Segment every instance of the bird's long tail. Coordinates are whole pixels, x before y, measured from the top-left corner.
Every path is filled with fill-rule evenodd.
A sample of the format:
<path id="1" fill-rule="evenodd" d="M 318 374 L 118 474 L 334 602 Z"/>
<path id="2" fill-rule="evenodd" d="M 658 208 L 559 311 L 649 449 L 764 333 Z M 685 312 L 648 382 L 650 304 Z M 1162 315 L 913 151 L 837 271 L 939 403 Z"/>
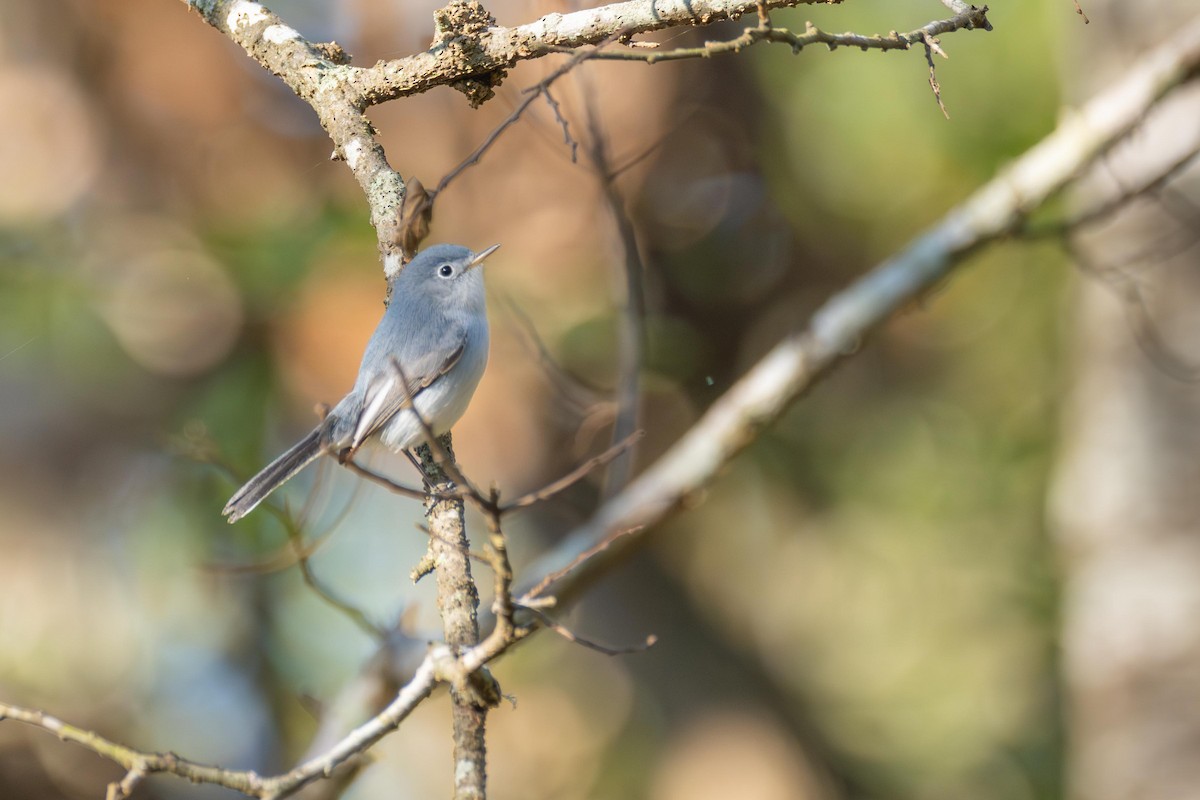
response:
<path id="1" fill-rule="evenodd" d="M 222 512 L 231 524 L 250 512 L 272 492 L 322 454 L 321 432 L 323 428 L 319 426 L 303 439 L 268 465 L 238 490 L 227 503 Z"/>

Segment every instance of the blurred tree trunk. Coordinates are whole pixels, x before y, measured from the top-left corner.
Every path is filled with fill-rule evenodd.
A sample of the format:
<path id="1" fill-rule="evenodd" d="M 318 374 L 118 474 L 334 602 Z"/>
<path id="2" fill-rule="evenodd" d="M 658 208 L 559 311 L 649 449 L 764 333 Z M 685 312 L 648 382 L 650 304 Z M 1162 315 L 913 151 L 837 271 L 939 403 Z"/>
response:
<path id="1" fill-rule="evenodd" d="M 1184 800 L 1200 793 L 1200 384 L 1170 376 L 1171 364 L 1200 364 L 1200 171 L 1193 166 L 1164 191 L 1134 203 L 1115 219 L 1075 241 L 1081 268 L 1074 325 L 1073 384 L 1065 410 L 1063 444 L 1054 485 L 1051 518 L 1062 552 L 1065 583 L 1062 609 L 1064 676 L 1067 703 L 1069 796 L 1081 800 Z M 1093 24 L 1077 26 L 1072 36 L 1085 56 L 1068 67 L 1069 102 L 1078 102 L 1115 77 L 1137 55 L 1198 12 L 1194 0 L 1162 0 L 1133 4 L 1110 0 L 1083 2 Z M 1084 184 L 1080 198 L 1093 199 L 1120 186 L 1137 186 L 1144 165 L 1171 158 L 1179 143 L 1200 139 L 1200 92 L 1194 84 L 1182 90 Z M 1149 319 L 1166 345 L 1157 349 L 1135 334 L 1131 304 L 1113 289 L 1128 279 L 1140 287 Z"/>

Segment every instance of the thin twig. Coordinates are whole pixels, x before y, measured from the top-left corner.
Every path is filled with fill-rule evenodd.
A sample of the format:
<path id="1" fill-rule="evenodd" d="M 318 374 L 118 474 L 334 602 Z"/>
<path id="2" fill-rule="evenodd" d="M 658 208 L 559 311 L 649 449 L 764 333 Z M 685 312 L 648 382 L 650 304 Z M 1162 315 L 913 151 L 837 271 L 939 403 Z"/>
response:
<path id="1" fill-rule="evenodd" d="M 541 579 L 529 589 L 523 592 L 517 604 L 523 607 L 531 608 L 537 606 L 537 601 L 548 587 L 560 581 L 575 572 L 583 565 L 608 549 L 619 540 L 636 534 L 644 530 L 644 526 L 637 526 L 614 531 L 596 543 L 578 553 L 566 564 L 550 572 L 545 573 Z M 558 553 L 551 553 L 552 557 Z"/>
<path id="2" fill-rule="evenodd" d="M 570 148 L 570 159 L 572 163 L 576 163 L 578 143 L 571 135 L 568 122 L 563 115 L 559 104 L 554 98 L 547 84 L 542 90 L 542 94 L 545 98 L 553 113 L 555 119 L 562 131 L 564 143 Z"/>
<path id="3" fill-rule="evenodd" d="M 600 182 L 603 196 L 615 226 L 620 250 L 620 284 L 623 289 L 624 301 L 620 309 L 617 349 L 617 382 L 615 395 L 616 411 L 610 442 L 614 444 L 626 440 L 637 430 L 640 413 L 640 381 L 646 335 L 645 330 L 646 302 L 644 283 L 645 268 L 642 261 L 635 228 L 613 178 L 607 150 L 607 138 L 590 91 L 584 91 L 589 142 L 588 153 L 593 168 Z M 633 454 L 632 450 L 620 452 L 608 465 L 602 496 L 611 497 L 627 484 L 633 470 Z M 759 5 L 760 20 L 766 20 L 765 7 Z"/>
<path id="4" fill-rule="evenodd" d="M 598 49 L 576 51 L 569 60 L 554 70 L 538 83 L 523 90 L 525 97 L 510 114 L 494 129 L 488 135 L 480 145 L 441 179 L 431 194 L 433 199 L 468 168 L 476 164 L 495 143 L 501 134 L 520 119 L 528 108 L 541 96 L 547 93 L 551 85 L 584 61 L 594 58 L 602 51 Z M 557 118 L 561 120 L 557 112 L 557 104 L 550 100 Z M 601 47 L 608 43 L 606 39 L 597 46 Z M 568 145 L 572 141 L 567 135 Z M 565 131 L 566 123 L 562 122 Z"/>
<path id="5" fill-rule="evenodd" d="M 351 458 L 343 462 L 342 466 L 360 476 L 383 487 L 396 494 L 413 499 L 424 500 L 432 495 L 437 499 L 453 499 L 461 497 L 461 493 L 454 490 L 433 494 L 429 490 L 413 488 L 397 482 L 360 464 L 355 459 Z"/>
<path id="6" fill-rule="evenodd" d="M 596 468 L 610 462 L 643 437 L 644 431 L 636 431 L 627 437 L 596 456 L 592 457 L 562 477 L 541 488 L 521 496 L 501 506 L 499 510 L 504 513 L 523 508 L 545 501 L 580 481 Z"/>
<path id="7" fill-rule="evenodd" d="M 929 76 L 928 81 L 936 101 L 946 120 L 950 117 L 942 99 L 940 85 L 936 76 L 936 67 L 933 58 L 934 51 L 944 57 L 949 58 L 938 44 L 936 39 L 929 37 L 925 37 L 924 48 L 926 58 L 929 69 Z"/>
<path id="8" fill-rule="evenodd" d="M 570 373 L 553 357 L 529 315 L 510 297 L 500 295 L 505 308 L 514 318 L 522 334 L 521 341 L 527 352 L 536 358 L 539 366 L 543 368 L 548 380 L 559 396 L 581 414 L 601 401 L 604 393 L 601 387 L 591 384 L 583 378 Z"/>
<path id="9" fill-rule="evenodd" d="M 144 768 L 139 765 L 129 769 L 123 779 L 109 784 L 106 793 L 106 800 L 127 800 L 135 789 L 145 778 L 148 774 Z"/>
<path id="10" fill-rule="evenodd" d="M 281 506 L 271 502 L 263 503 L 262 507 L 279 521 L 285 532 L 290 558 L 284 558 L 280 552 L 253 564 L 211 564 L 206 567 L 210 571 L 229 574 L 263 573 L 281 570 L 294 564 L 298 566 L 305 584 L 323 601 L 344 615 L 358 627 L 370 636 L 380 642 L 386 639 L 387 633 L 382 627 L 372 622 L 363 610 L 339 597 L 321 582 L 312 570 L 310 559 L 321 546 L 330 539 L 352 506 L 354 494 L 325 532 L 305 541 L 301 519 L 307 514 L 293 515 L 286 504 Z M 231 468 L 214 458 L 205 458 L 204 462 L 226 473 L 228 477 L 236 483 L 240 483 Z"/>
<path id="11" fill-rule="evenodd" d="M 539 608 L 535 606 L 521 606 L 536 617 L 540 624 L 556 633 L 566 640 L 603 654 L 611 656 L 634 654 L 645 652 L 657 643 L 657 637 L 651 633 L 641 644 L 624 647 L 612 647 L 600 644 L 579 636 L 547 615 Z"/>
<path id="12" fill-rule="evenodd" d="M 511 638 L 514 626 L 511 590 L 513 579 L 513 572 L 502 527 L 502 511 L 499 501 L 498 489 L 493 488 L 490 495 L 490 512 L 487 516 L 489 533 L 488 544 L 492 570 L 494 575 L 494 593 L 493 610 L 496 615 L 499 635 L 507 639 Z"/>
<path id="13" fill-rule="evenodd" d="M 296 552 L 298 566 L 305 584 L 326 603 L 342 613 L 364 632 L 379 642 L 387 641 L 388 631 L 371 621 L 364 611 L 339 597 L 321 581 L 315 575 L 308 555 L 304 553 L 303 539 L 298 529 L 288 527 L 287 533 L 288 538 Z"/>
<path id="14" fill-rule="evenodd" d="M 290 771 L 267 778 L 251 770 L 231 770 L 195 762 L 172 753 L 141 752 L 107 739 L 94 732 L 72 725 L 42 711 L 0 703 L 0 721 L 10 719 L 44 729 L 64 741 L 75 743 L 139 775 L 170 773 L 194 782 L 218 785 L 264 800 L 280 800 L 315 780 L 329 776 L 339 765 L 364 752 L 400 725 L 440 682 L 450 682 L 459 675 L 471 673 L 528 635 L 530 629 L 519 629 L 508 643 L 491 640 L 469 650 L 458 660 L 447 646 L 433 647 L 392 702 L 376 715 L 351 731 L 323 753 L 306 760 Z"/>

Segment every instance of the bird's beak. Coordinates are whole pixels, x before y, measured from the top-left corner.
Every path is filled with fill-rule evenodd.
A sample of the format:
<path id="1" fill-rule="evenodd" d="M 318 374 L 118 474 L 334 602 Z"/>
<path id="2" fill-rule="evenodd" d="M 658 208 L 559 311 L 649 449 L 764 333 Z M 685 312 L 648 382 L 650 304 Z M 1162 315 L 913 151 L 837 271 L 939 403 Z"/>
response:
<path id="1" fill-rule="evenodd" d="M 489 247 L 475 255 L 471 262 L 468 265 L 468 269 L 474 268 L 482 264 L 485 259 L 499 248 L 500 244 L 499 243 Z"/>

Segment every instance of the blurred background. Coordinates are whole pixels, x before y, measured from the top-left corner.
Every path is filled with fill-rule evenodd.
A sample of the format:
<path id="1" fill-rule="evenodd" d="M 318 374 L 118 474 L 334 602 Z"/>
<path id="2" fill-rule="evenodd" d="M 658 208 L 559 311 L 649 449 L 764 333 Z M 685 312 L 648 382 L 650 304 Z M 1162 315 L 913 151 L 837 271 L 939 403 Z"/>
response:
<path id="1" fill-rule="evenodd" d="M 991 247 L 924 304 L 906 311 L 742 454 L 697 507 L 678 515 L 562 620 L 581 635 L 617 646 L 659 636 L 650 652 L 611 659 L 544 633 L 494 667 L 505 691 L 518 699 L 489 718 L 491 787 L 494 798 L 856 798 L 1013 800 L 1195 797 L 1200 761 L 1200 554 L 1196 549 L 1197 393 L 1146 356 L 1105 282 L 1082 279 L 1054 242 Z M 231 528 L 219 514 L 234 486 L 315 424 L 314 405 L 345 393 L 382 308 L 384 285 L 364 198 L 306 106 L 179 2 L 168 0 L 5 0 L 0 15 L 0 700 L 42 709 L 139 748 L 268 773 L 290 768 L 378 648 L 374 638 L 304 585 L 280 518 L 261 511 Z M 736 57 L 658 65 L 586 63 L 553 88 L 579 150 L 576 164 L 548 105 L 540 103 L 438 199 L 431 241 L 504 246 L 487 265 L 493 340 L 490 367 L 454 438 L 466 474 L 511 494 L 540 486 L 609 444 L 624 282 L 617 226 L 590 151 L 602 140 L 618 203 L 631 218 L 645 262 L 646 338 L 639 465 L 649 463 L 766 350 L 830 294 L 886 256 L 1053 128 L 1059 107 L 1088 97 L 1191 14 L 1191 2 L 1089 2 L 1086 28 L 1067 1 L 1009 0 L 991 10 L 995 31 L 945 35 L 938 75 L 950 120 L 934 104 L 923 54 L 755 48 Z M 431 586 L 407 578 L 424 549 L 420 507 L 327 466 L 290 483 L 280 499 L 314 548 L 313 574 L 378 627 L 402 625 L 419 647 L 440 632 Z M 458 92 L 441 89 L 370 111 L 393 167 L 431 187 L 502 121 L 556 59 L 517 65 L 493 101 L 473 112 Z M 1175 184 L 1179 215 L 1151 203 L 1082 243 L 1111 270 L 1135 264 L 1153 283 L 1151 312 L 1185 354 L 1198 337 L 1195 239 L 1160 257 L 1135 245 L 1187 227 L 1199 193 L 1194 169 Z M 338 40 L 361 66 L 428 47 L 436 2 L 276 0 L 270 7 L 311 40 Z M 439 695 L 381 744 L 346 798 L 447 797 L 452 780 L 447 699 Z M 46 733 L 0 723 L 0 798 L 96 798 L 119 769 Z M 775 25 L 870 33 L 912 29 L 949 12 L 930 0 L 903 0 L 775 12 Z M 600 477 L 510 523 L 517 571 L 594 509 L 604 491 Z M 231 792 L 156 777 L 137 790 L 143 798 L 232 798 Z M 572 5 L 493 0 L 487 8 L 506 26 Z M 1161 133 L 1171 142 L 1198 135 L 1195 93 Z M 659 36 L 672 47 L 737 35 L 740 24 Z M 374 467 L 416 484 L 405 460 L 376 457 Z M 1094 190 L 1122 183 L 1117 158 Z M 1138 141 L 1123 156 L 1136 175 Z"/>

